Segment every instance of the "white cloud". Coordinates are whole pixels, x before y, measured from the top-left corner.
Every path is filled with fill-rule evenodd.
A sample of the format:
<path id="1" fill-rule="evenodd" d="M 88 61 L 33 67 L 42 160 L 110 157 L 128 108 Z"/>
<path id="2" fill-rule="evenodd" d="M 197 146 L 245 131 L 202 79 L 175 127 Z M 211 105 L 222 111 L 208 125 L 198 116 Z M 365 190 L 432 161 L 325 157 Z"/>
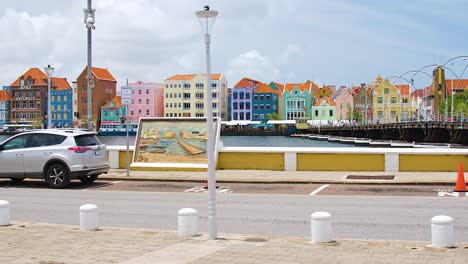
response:
<path id="1" fill-rule="evenodd" d="M 271 59 L 261 54 L 256 50 L 251 50 L 244 53 L 233 59 L 230 63 L 227 70 L 226 75 L 230 76 L 232 86 L 239 81 L 242 77 L 249 77 L 264 82 L 268 83 L 269 81 L 277 79 L 279 74 L 279 69 L 276 67 Z"/>

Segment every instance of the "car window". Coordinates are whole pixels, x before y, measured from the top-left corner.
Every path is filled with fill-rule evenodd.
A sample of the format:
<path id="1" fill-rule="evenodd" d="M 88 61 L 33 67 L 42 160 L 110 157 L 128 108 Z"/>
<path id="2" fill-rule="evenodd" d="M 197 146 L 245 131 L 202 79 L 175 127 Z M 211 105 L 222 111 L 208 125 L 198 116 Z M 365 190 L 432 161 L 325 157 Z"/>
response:
<path id="1" fill-rule="evenodd" d="M 98 138 L 94 135 L 93 134 L 91 135 L 85 135 L 77 136 L 75 137 L 75 141 L 77 146 L 88 146 L 101 145 L 101 143 Z"/>
<path id="2" fill-rule="evenodd" d="M 13 138 L 3 144 L 3 150 L 7 150 L 24 148 L 26 145 L 30 136 L 29 134 L 25 135 L 21 135 Z"/>
<path id="3" fill-rule="evenodd" d="M 64 136 L 59 135 L 43 134 L 32 134 L 31 137 L 30 144 L 29 142 L 29 147 L 38 147 L 56 145 L 61 143 L 67 138 Z"/>

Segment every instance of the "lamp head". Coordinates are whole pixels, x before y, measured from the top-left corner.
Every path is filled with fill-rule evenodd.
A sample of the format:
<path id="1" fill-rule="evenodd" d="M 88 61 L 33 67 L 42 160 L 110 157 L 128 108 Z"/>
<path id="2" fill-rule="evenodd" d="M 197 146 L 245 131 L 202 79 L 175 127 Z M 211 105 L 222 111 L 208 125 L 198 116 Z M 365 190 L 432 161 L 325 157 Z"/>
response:
<path id="1" fill-rule="evenodd" d="M 214 23 L 218 14 L 218 12 L 210 9 L 209 5 L 205 5 L 203 9 L 204 10 L 197 11 L 196 14 L 199 19 L 200 24 L 205 32 L 206 34 L 210 34 L 212 30 L 213 26 Z"/>

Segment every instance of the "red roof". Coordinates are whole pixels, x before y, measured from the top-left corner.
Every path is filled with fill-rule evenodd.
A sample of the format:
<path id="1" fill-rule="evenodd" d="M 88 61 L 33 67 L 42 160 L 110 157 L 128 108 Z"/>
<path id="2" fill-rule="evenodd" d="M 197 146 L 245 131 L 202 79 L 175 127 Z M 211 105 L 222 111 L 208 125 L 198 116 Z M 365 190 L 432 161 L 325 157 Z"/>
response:
<path id="1" fill-rule="evenodd" d="M 98 79 L 105 80 L 116 81 L 116 80 L 108 70 L 106 69 L 94 67 L 92 67 L 92 72 L 94 76 Z"/>
<path id="2" fill-rule="evenodd" d="M 256 87 L 258 88 L 254 90 L 254 93 L 274 93 L 280 96 L 281 96 L 281 91 L 274 89 L 268 85 L 264 83 L 258 83 L 260 84 Z"/>
<path id="3" fill-rule="evenodd" d="M 332 106 L 336 106 L 335 100 L 334 102 L 330 97 L 323 97 L 325 98 L 321 98 L 316 101 L 314 105 L 315 106 L 320 106 L 323 100 L 325 100 L 328 104 L 328 105 Z"/>
<path id="4" fill-rule="evenodd" d="M 303 92 L 306 90 L 309 90 L 310 93 L 310 90 L 311 86 L 315 88 L 318 92 L 319 88 L 315 83 L 314 83 L 308 80 L 304 83 L 295 83 L 285 84 L 285 90 L 289 91 L 290 92 L 297 86 L 300 91 Z"/>
<path id="5" fill-rule="evenodd" d="M 416 97 L 423 98 L 424 96 L 424 89 L 418 89 L 414 91 L 411 94 L 412 97 Z"/>
<path id="6" fill-rule="evenodd" d="M 244 77 L 233 87 L 238 88 L 254 88 L 259 86 L 259 85 L 263 83 L 261 82 L 250 78 L 246 78 Z"/>
<path id="7" fill-rule="evenodd" d="M 0 101 L 4 101 L 9 100 L 11 99 L 6 90 L 0 90 Z"/>
<path id="8" fill-rule="evenodd" d="M 400 95 L 407 96 L 409 95 L 409 87 L 410 89 L 409 85 L 395 85 L 396 88 L 400 90 Z"/>
<path id="9" fill-rule="evenodd" d="M 47 75 L 44 73 L 38 68 L 31 68 L 26 72 L 15 80 L 11 85 L 12 86 L 20 86 L 20 80 L 23 79 L 28 79 L 28 77 L 29 77 L 34 80 L 34 85 L 47 85 Z"/>
<path id="10" fill-rule="evenodd" d="M 115 103 L 115 107 L 120 107 L 122 105 L 121 102 L 121 96 L 117 96 L 115 97 L 110 101 L 109 101 L 103 106 L 105 107 L 109 107 L 110 103 L 113 102 Z"/>
<path id="11" fill-rule="evenodd" d="M 71 87 L 66 78 L 51 77 L 53 86 L 54 84 L 57 88 L 57 90 L 64 90 L 71 89 Z"/>
<path id="12" fill-rule="evenodd" d="M 452 88 L 458 90 L 464 89 L 468 89 L 468 79 L 459 79 L 461 80 L 455 79 L 446 79 L 446 86 L 448 90 L 448 93 L 451 94 L 452 92 Z"/>
<path id="13" fill-rule="evenodd" d="M 284 85 L 276 82 L 273 82 L 274 85 L 279 88 L 281 92 L 283 92 L 285 87 Z"/>

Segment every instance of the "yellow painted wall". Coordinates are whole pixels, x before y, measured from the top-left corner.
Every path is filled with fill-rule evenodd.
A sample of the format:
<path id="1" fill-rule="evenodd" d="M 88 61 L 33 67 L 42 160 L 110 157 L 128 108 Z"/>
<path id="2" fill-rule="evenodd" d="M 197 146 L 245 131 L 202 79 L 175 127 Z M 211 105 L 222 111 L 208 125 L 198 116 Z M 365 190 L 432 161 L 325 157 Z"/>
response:
<path id="1" fill-rule="evenodd" d="M 468 155 L 424 155 L 404 154 L 400 154 L 399 157 L 400 171 L 405 172 L 421 171 L 426 172 L 441 171 L 453 172 L 458 171 L 459 162 L 463 162 L 463 168 L 466 169 L 468 168 Z"/>
<path id="2" fill-rule="evenodd" d="M 284 171 L 284 153 L 242 153 L 220 152 L 218 158 L 217 169 L 234 170 L 263 170 Z"/>
<path id="3" fill-rule="evenodd" d="M 385 158 L 384 154 L 335 154 L 313 153 L 297 153 L 297 171 L 384 171 L 385 167 Z"/>
<path id="4" fill-rule="evenodd" d="M 119 151 L 119 168 L 121 169 L 125 169 L 126 167 L 126 151 Z M 129 164 L 133 163 L 132 162 L 133 156 L 133 152 L 131 149 L 129 152 Z"/>

